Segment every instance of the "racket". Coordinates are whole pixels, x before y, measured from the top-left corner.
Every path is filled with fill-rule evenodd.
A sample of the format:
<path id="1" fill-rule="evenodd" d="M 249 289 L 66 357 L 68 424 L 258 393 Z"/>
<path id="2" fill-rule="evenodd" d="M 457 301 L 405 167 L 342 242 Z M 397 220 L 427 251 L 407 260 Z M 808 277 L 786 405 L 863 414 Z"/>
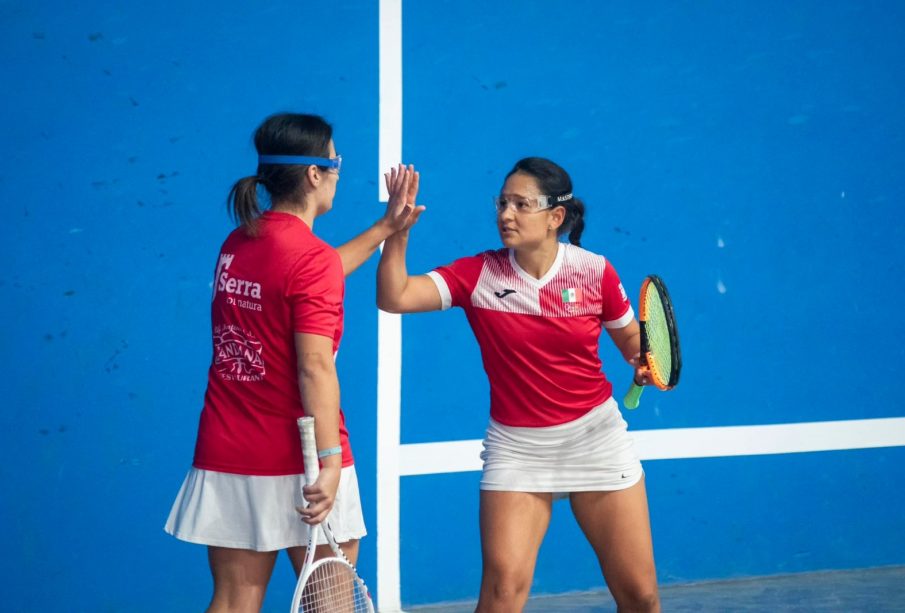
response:
<path id="1" fill-rule="evenodd" d="M 669 294 L 663 281 L 657 275 L 648 275 L 642 284 L 639 303 L 639 317 L 641 336 L 640 364 L 647 369 L 649 377 L 656 387 L 661 390 L 670 390 L 678 383 L 681 366 L 681 359 L 678 333 L 673 309 Z M 644 387 L 636 385 L 634 381 L 624 399 L 624 405 L 630 409 L 635 409 L 638 405 Z"/>
<path id="2" fill-rule="evenodd" d="M 374 613 L 374 608 L 365 584 L 337 544 L 328 522 L 311 526 L 305 559 L 292 600 L 291 613 Z M 319 473 L 319 463 L 316 445 L 313 417 L 302 417 L 297 420 L 302 442 L 306 482 L 309 486 L 316 481 Z M 314 561 L 314 557 L 318 536 L 322 530 L 334 555 Z"/>

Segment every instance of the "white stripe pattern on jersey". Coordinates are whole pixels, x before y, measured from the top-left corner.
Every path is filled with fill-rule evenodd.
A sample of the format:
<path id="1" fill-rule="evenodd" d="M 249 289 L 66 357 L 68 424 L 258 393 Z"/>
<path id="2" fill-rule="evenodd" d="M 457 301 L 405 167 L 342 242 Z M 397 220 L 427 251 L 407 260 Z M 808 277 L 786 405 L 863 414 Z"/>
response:
<path id="1" fill-rule="evenodd" d="M 582 295 L 581 301 L 576 303 L 566 303 L 558 298 L 554 302 L 555 306 L 552 313 L 544 313 L 548 316 L 559 316 L 563 317 L 593 315 L 601 315 L 603 307 L 603 297 L 602 292 L 603 278 L 607 263 L 604 257 L 581 248 L 567 243 L 562 267 L 553 282 L 558 293 L 571 288 L 580 288 Z"/>
<path id="2" fill-rule="evenodd" d="M 508 250 L 486 253 L 479 278 L 471 295 L 471 302 L 474 307 L 490 309 L 496 311 L 520 314 L 541 315 L 539 292 L 540 288 L 519 275 L 510 263 Z"/>
<path id="3" fill-rule="evenodd" d="M 568 317 L 600 314 L 602 310 L 602 283 L 606 262 L 604 257 L 570 244 L 560 244 L 561 254 L 543 279 L 535 279 L 520 269 L 508 250 L 501 250 L 485 254 L 484 263 L 477 283 L 471 295 L 473 307 L 490 309 L 494 311 L 550 317 Z M 582 300 L 576 303 L 562 303 L 561 292 L 571 288 L 581 288 Z M 542 290 L 550 292 L 552 308 L 542 308 L 540 294 Z"/>

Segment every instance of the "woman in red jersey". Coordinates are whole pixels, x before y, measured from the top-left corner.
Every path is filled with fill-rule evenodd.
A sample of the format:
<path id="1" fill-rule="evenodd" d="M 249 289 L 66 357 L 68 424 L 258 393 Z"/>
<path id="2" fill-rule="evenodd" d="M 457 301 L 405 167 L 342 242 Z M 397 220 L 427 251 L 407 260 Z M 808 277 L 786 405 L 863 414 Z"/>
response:
<path id="1" fill-rule="evenodd" d="M 480 347 L 491 390 L 490 419 L 484 442 L 480 505 L 483 570 L 478 612 L 521 611 L 528 597 L 539 547 L 549 524 L 554 499 L 569 497 L 572 511 L 597 556 L 603 575 L 620 611 L 658 611 L 659 602 L 643 471 L 598 356 L 599 337 L 604 328 L 626 360 L 636 368 L 635 379 L 647 385 L 646 371 L 637 367 L 640 348 L 640 328 L 616 271 L 608 259 L 580 248 L 585 205 L 573 195 L 571 178 L 561 167 L 544 158 L 525 158 L 515 165 L 494 201 L 503 248 L 460 259 L 425 275 L 409 276 L 404 262 L 409 231 L 423 209 L 414 205 L 418 178 L 413 176 L 404 214 L 408 219 L 404 229 L 386 240 L 378 269 L 378 306 L 396 314 L 463 307 Z M 397 170 L 387 175 L 387 185 L 399 184 Z M 567 232 L 571 245 L 558 239 Z"/>
<path id="2" fill-rule="evenodd" d="M 344 277 L 368 258 L 383 240 L 404 225 L 396 192 L 409 188 L 400 181 L 381 220 L 336 250 L 313 234 L 315 219 L 331 210 L 341 167 L 329 124 L 316 115 L 280 114 L 267 118 L 255 132 L 254 143 L 259 156 L 256 175 L 238 180 L 228 198 L 239 227 L 226 238 L 216 263 L 211 310 L 213 353 L 192 466 L 173 505 L 165 530 L 181 540 L 207 545 L 214 588 L 208 611 L 259 611 L 279 550 L 286 549 L 298 573 L 303 562 L 310 527 L 329 517 L 334 534 L 351 561 L 357 557 L 359 539 L 365 535 L 354 463 L 339 398 L 339 387 L 334 360 L 343 330 Z M 321 468 L 317 482 L 304 488 L 306 504 L 300 491 L 303 462 L 296 419 L 304 414 L 314 416 Z M 268 193 L 270 205 L 263 213 L 258 200 L 259 187 Z"/>

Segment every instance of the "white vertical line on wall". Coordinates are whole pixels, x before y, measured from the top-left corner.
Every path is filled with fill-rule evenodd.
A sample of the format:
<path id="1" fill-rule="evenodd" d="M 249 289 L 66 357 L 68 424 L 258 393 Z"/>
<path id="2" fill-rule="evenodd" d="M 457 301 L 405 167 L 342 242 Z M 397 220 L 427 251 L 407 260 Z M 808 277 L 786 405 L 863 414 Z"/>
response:
<path id="1" fill-rule="evenodd" d="M 401 611 L 399 531 L 401 375 L 401 316 L 378 311 L 377 434 L 377 587 L 378 609 L 382 612 Z M 379 131 L 378 180 L 380 201 L 387 202 L 388 196 L 382 173 L 402 161 L 402 59 L 401 0 L 379 0 Z"/>

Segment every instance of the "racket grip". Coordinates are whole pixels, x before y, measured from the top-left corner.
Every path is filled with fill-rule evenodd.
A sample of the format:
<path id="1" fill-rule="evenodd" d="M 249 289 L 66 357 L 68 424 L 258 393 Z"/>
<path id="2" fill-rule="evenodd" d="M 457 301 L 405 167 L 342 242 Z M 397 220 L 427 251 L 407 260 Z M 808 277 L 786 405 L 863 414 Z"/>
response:
<path id="1" fill-rule="evenodd" d="M 625 407 L 629 409 L 634 409 L 638 407 L 640 398 L 644 388 L 637 385 L 633 382 L 628 392 L 625 396 L 623 402 Z"/>
<path id="2" fill-rule="evenodd" d="M 316 481 L 319 474 L 319 462 L 317 454 L 316 442 L 314 426 L 314 418 L 309 416 L 298 418 L 297 423 L 300 433 L 304 463 L 306 481 L 309 486 Z"/>

